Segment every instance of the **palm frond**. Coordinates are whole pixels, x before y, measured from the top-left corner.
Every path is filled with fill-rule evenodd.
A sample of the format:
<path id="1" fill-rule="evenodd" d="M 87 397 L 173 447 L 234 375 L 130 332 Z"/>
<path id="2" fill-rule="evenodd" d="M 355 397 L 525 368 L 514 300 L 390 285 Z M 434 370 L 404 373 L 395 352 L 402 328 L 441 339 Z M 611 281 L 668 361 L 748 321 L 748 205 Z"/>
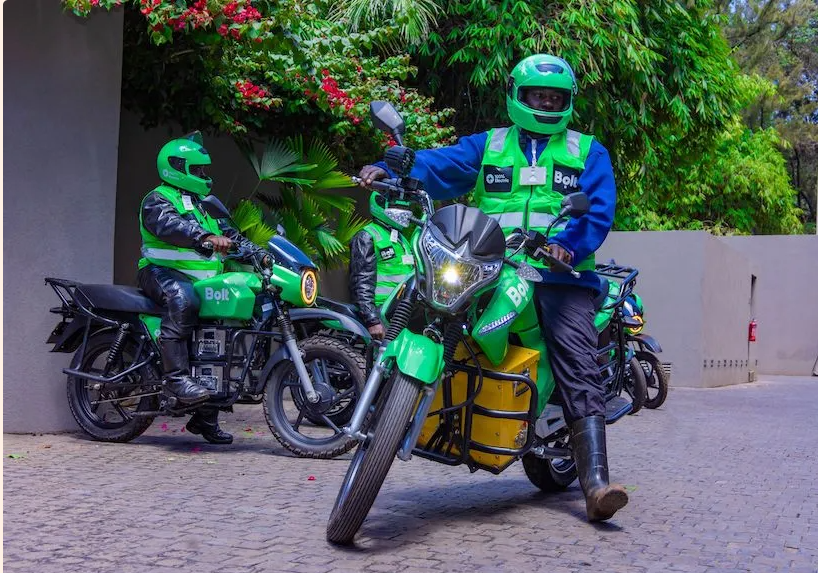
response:
<path id="1" fill-rule="evenodd" d="M 318 193 L 310 192 L 308 194 L 310 198 L 318 204 L 321 209 L 328 212 L 336 209 L 342 212 L 347 212 L 354 209 L 356 201 L 349 197 L 332 193 Z"/>
<path id="2" fill-rule="evenodd" d="M 367 225 L 369 224 L 370 220 L 359 216 L 353 211 L 349 212 L 341 212 L 339 215 L 335 232 L 336 238 L 345 245 L 349 245 L 353 237 Z"/>
<path id="3" fill-rule="evenodd" d="M 252 201 L 246 200 L 241 200 L 233 211 L 232 216 L 233 221 L 237 226 L 240 233 L 244 234 L 246 230 L 254 226 L 263 221 L 263 215 L 260 207 Z"/>
<path id="4" fill-rule="evenodd" d="M 331 17 L 337 21 L 344 19 L 348 21 L 352 32 L 367 28 L 372 22 L 393 21 L 400 25 L 402 37 L 410 44 L 418 44 L 424 40 L 436 24 L 436 17 L 443 12 L 435 0 L 342 0 L 337 2 L 331 13 Z"/>

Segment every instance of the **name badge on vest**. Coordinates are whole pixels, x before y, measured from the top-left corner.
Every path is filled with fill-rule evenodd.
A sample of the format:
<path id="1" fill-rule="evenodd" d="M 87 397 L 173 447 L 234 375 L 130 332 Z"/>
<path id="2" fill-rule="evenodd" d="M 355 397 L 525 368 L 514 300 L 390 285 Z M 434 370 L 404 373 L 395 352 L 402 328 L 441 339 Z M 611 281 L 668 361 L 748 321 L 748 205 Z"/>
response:
<path id="1" fill-rule="evenodd" d="M 526 167 L 520 169 L 520 179 L 519 183 L 522 185 L 544 185 L 546 181 L 546 169 L 543 167 L 536 167 Z"/>
<path id="2" fill-rule="evenodd" d="M 407 265 L 414 265 L 414 257 L 410 254 L 404 254 L 402 257 L 402 264 Z"/>
<path id="3" fill-rule="evenodd" d="M 184 205 L 185 210 L 190 211 L 192 211 L 194 208 L 193 202 L 190 196 L 186 195 L 187 194 L 182 194 L 181 196 L 183 207 Z"/>
<path id="4" fill-rule="evenodd" d="M 512 186 L 513 167 L 498 167 L 485 165 L 483 168 L 484 185 L 486 192 L 498 193 L 499 192 L 511 192 Z"/>
<path id="5" fill-rule="evenodd" d="M 397 230 L 396 229 L 392 229 L 390 235 L 390 239 L 392 243 L 397 243 L 399 239 L 399 234 Z"/>
<path id="6" fill-rule="evenodd" d="M 380 258 L 384 261 L 390 260 L 395 258 L 396 254 L 394 248 L 390 246 L 385 248 L 380 251 Z"/>
<path id="7" fill-rule="evenodd" d="M 567 194 L 579 190 L 578 182 L 581 171 L 579 170 L 564 166 L 558 165 L 554 165 L 553 176 L 553 181 L 552 188 L 557 191 L 563 194 Z"/>

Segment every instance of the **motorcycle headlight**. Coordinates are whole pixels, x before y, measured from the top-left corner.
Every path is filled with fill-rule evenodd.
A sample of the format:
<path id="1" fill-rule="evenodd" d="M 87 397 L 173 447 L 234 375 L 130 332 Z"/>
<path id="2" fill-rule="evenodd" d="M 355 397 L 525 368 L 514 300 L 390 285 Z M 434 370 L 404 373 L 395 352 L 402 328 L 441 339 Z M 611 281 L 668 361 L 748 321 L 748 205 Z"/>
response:
<path id="1" fill-rule="evenodd" d="M 486 263 L 466 259 L 459 252 L 455 252 L 443 245 L 427 231 L 421 239 L 421 249 L 424 256 L 427 273 L 427 291 L 433 304 L 446 309 L 452 309 L 460 301 L 497 276 L 502 265 L 501 260 Z"/>
<path id="2" fill-rule="evenodd" d="M 302 300 L 307 307 L 311 305 L 315 302 L 318 293 L 317 280 L 317 276 L 314 270 L 310 269 L 305 269 L 301 275 L 301 296 Z"/>

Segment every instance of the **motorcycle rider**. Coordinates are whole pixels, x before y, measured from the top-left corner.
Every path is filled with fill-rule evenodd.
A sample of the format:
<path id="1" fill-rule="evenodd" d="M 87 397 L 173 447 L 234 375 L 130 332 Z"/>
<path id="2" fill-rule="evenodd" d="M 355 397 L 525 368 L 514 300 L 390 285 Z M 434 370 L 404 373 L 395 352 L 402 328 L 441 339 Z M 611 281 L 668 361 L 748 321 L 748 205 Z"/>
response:
<path id="1" fill-rule="evenodd" d="M 414 261 L 410 245 L 402 233 L 410 223 L 402 224 L 387 217 L 385 208 L 409 208 L 409 204 L 404 202 L 388 206 L 380 193 L 373 192 L 370 197 L 370 211 L 373 221 L 355 235 L 350 243 L 349 286 L 352 303 L 357 304 L 359 316 L 373 338 L 384 339 L 385 329 L 380 320 L 379 309 L 397 285 L 413 272 Z"/>
<path id="2" fill-rule="evenodd" d="M 571 442 L 590 522 L 609 519 L 628 502 L 627 492 L 621 485 L 609 484 L 605 431 L 605 388 L 596 363 L 597 333 L 594 324 L 594 302 L 600 282 L 594 272 L 594 254 L 610 231 L 614 217 L 616 194 L 613 171 L 608 151 L 591 136 L 567 129 L 578 87 L 572 68 L 562 58 L 538 53 L 519 61 L 508 78 L 506 104 L 513 125 L 463 137 L 454 146 L 418 151 L 411 176 L 424 181 L 426 190 L 433 199 L 450 199 L 473 191 L 477 207 L 497 219 L 507 236 L 518 226 L 543 232 L 558 213 L 563 195 L 576 191 L 586 192 L 591 204 L 587 214 L 569 221 L 548 240 L 551 254 L 561 261 L 572 265 L 581 275 L 578 279 L 566 273 L 548 271 L 541 262 L 528 261 L 541 269 L 543 281 L 535 286 L 542 330 L 567 423 L 571 429 Z M 391 175 L 383 162 L 361 168 L 362 186 Z"/>
<path id="3" fill-rule="evenodd" d="M 205 212 L 199 201 L 211 192 L 212 180 L 205 172 L 205 166 L 212 164 L 210 156 L 204 147 L 201 134 L 197 131 L 180 138 L 171 140 L 162 147 L 157 158 L 158 173 L 163 182 L 143 198 L 140 213 L 140 229 L 142 240 L 142 257 L 139 261 L 137 278 L 139 287 L 155 302 L 165 308 L 158 340 L 165 376 L 162 391 L 186 406 L 208 401 L 209 391 L 191 378 L 189 365 L 188 340 L 197 323 L 200 303 L 191 280 L 213 277 L 222 271 L 222 262 L 218 254 L 226 254 L 234 241 L 253 251 L 259 249 L 222 220 L 217 221 Z M 233 436 L 218 426 L 218 407 L 202 406 L 195 411 L 185 428 L 190 432 L 202 435 L 207 441 L 216 444 L 231 444 Z M 212 250 L 201 246 L 206 240 L 212 244 Z"/>

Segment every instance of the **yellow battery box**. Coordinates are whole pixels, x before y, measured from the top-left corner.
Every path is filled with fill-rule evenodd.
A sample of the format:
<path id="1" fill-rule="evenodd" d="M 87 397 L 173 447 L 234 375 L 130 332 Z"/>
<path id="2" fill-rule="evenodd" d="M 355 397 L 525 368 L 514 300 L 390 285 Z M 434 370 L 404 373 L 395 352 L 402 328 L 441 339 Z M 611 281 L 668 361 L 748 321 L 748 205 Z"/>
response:
<path id="1" fill-rule="evenodd" d="M 491 378 L 484 373 L 491 370 L 505 373 L 524 374 L 536 383 L 540 352 L 517 346 L 510 346 L 503 362 L 495 367 L 482 353 L 476 356 L 484 371 L 483 384 L 474 404 L 490 410 L 528 413 L 531 402 L 532 394 L 526 383 L 507 381 Z M 471 440 L 483 445 L 508 448 L 520 448 L 525 444 L 528 421 L 490 417 L 474 413 L 472 417 Z M 478 464 L 499 472 L 514 461 L 513 457 L 482 452 L 471 448 L 469 457 Z M 451 378 L 451 405 L 456 405 L 465 401 L 467 396 L 468 373 L 458 372 Z M 441 423 L 442 415 L 434 415 L 427 418 L 418 441 L 418 447 L 425 447 Z M 461 442 L 465 426 L 464 422 L 465 408 L 455 411 L 455 426 L 456 442 Z M 443 407 L 444 384 L 440 385 L 429 411 L 433 412 Z M 456 360 L 469 356 L 461 344 L 454 356 Z M 458 456 L 461 450 L 456 445 L 450 450 L 453 455 Z"/>

